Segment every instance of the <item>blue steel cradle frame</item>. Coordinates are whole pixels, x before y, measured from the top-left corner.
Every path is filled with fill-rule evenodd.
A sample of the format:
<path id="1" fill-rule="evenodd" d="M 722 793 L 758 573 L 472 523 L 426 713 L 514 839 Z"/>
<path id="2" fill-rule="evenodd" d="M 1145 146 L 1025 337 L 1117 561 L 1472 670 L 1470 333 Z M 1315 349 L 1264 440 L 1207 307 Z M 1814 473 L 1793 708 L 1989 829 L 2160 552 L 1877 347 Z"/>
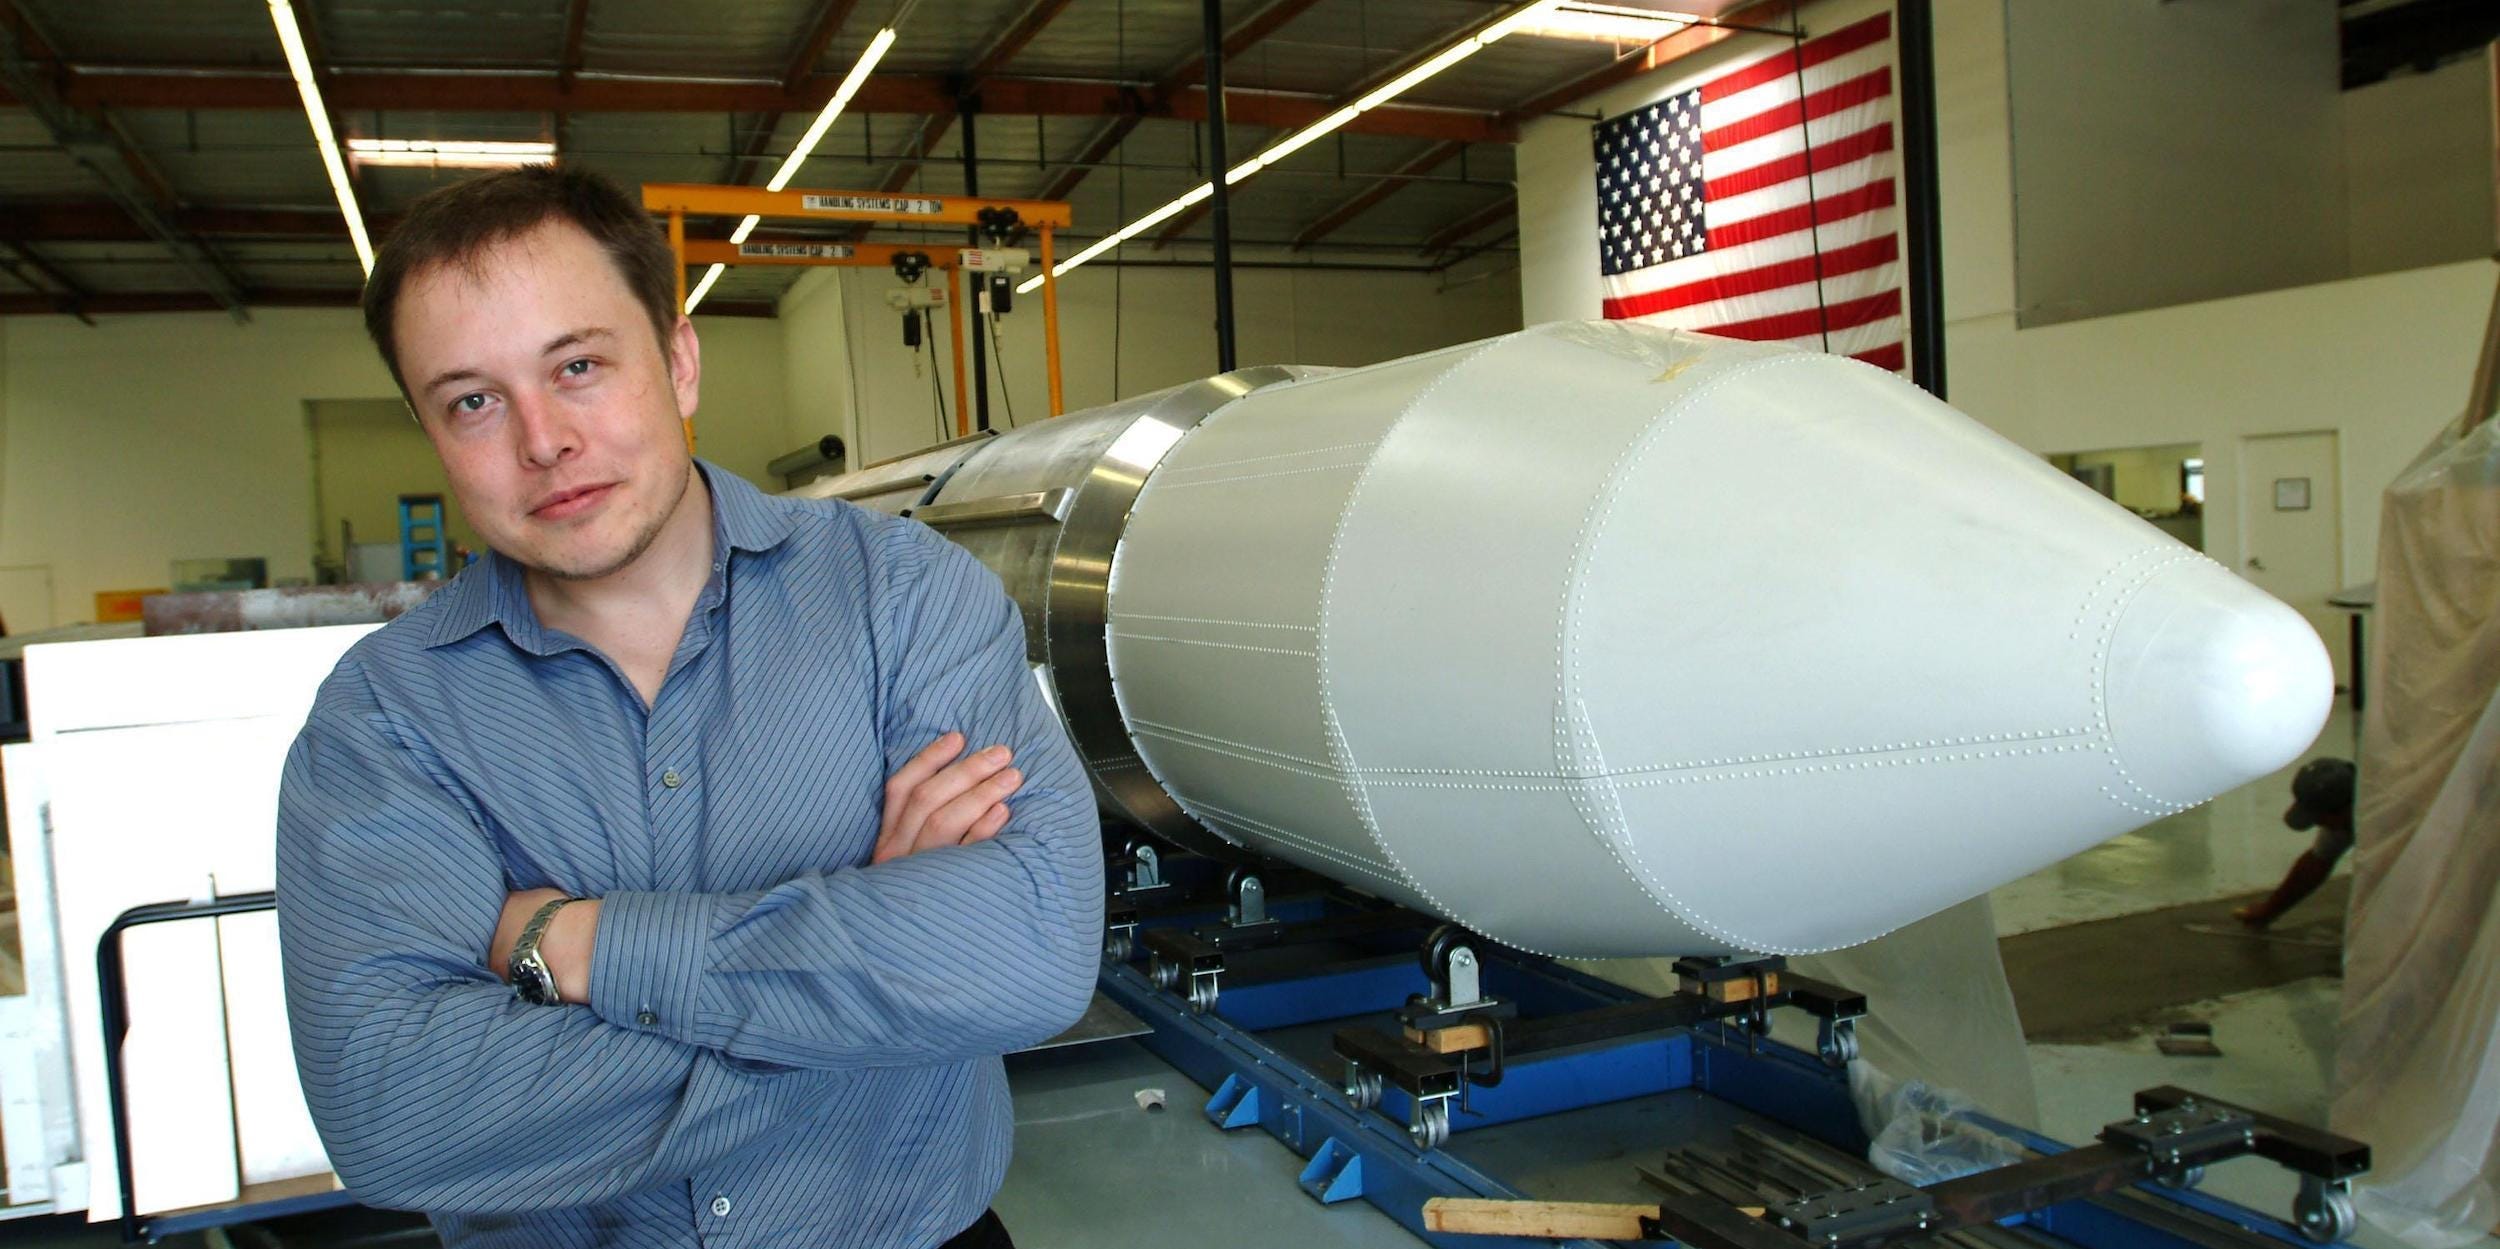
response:
<path id="1" fill-rule="evenodd" d="M 1407 1134 L 1412 1102 L 1395 1087 L 1382 1089 L 1377 1110 L 1360 1110 L 1335 1078 L 1261 1040 L 1259 1032 L 1393 1010 L 1429 985 L 1418 960 L 1370 963 L 1269 982 L 1225 986 L 1207 1014 L 1191 1010 L 1185 994 L 1158 990 L 1147 974 L 1123 960 L 1105 958 L 1101 990 L 1154 1029 L 1141 1043 L 1212 1093 L 1206 1113 L 1222 1130 L 1261 1128 L 1307 1161 L 1297 1181 L 1307 1194 L 1324 1203 L 1365 1199 L 1428 1243 L 1453 1249 L 1529 1249 L 1556 1241 L 1426 1233 L 1422 1206 L 1432 1197 L 1522 1198 L 1515 1186 L 1441 1150 L 1419 1150 Z M 1688 1029 L 1551 1054 L 1511 1059 L 1498 1086 L 1469 1088 L 1449 1127 L 1453 1133 L 1677 1089 L 1696 1089 L 1851 1153 L 1863 1155 L 1866 1145 L 1843 1071 L 1802 1050 L 1752 1034 L 1740 1023 L 1707 1023 Z M 1639 1001 L 1639 994 L 1541 958 L 1504 951 L 1487 963 L 1488 991 L 1517 1002 L 1525 1016 Z M 2089 1249 L 2212 1249 L 2211 1244 L 2105 1204 L 2082 1200 L 2056 1204 L 2010 1221 Z M 2146 1183 L 2140 1191 L 2297 1249 L 2319 1249 L 2285 1221 L 2196 1192 Z M 1984 1115 L 1972 1120 L 2041 1154 L 2061 1154 L 2071 1147 Z M 1280 907 L 1280 918 L 1312 918 L 1320 905 L 1307 902 Z"/>

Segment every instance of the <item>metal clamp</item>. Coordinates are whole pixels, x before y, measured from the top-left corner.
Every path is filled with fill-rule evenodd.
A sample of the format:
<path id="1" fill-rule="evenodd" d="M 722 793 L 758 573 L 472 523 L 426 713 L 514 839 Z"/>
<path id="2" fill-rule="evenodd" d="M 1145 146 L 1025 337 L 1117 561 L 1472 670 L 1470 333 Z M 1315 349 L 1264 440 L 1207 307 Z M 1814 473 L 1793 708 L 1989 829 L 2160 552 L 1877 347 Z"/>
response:
<path id="1" fill-rule="evenodd" d="M 1926 1230 L 1937 1222 L 1936 1206 L 1929 1194 L 1889 1177 L 1851 1187 L 1819 1193 L 1767 1206 L 1762 1217 L 1812 1242 L 1828 1246 L 1886 1241 Z"/>
<path id="2" fill-rule="evenodd" d="M 2165 1111 L 2140 1111 L 2135 1118 L 2107 1125 L 2098 1136 L 2104 1144 L 2143 1153 L 2149 1170 L 2162 1175 L 2186 1178 L 2186 1173 L 2207 1163 L 2253 1151 L 2256 1140 L 2255 1120 L 2235 1108 L 2202 1103 L 2191 1099 Z"/>

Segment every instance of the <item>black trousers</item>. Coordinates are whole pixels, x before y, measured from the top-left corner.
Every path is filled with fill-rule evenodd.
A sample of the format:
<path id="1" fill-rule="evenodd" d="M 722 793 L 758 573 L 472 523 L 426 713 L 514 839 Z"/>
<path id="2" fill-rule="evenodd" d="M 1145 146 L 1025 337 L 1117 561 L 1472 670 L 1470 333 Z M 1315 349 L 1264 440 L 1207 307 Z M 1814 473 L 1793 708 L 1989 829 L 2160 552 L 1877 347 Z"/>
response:
<path id="1" fill-rule="evenodd" d="M 987 1212 L 972 1225 L 945 1243 L 942 1249 L 1014 1249 L 1013 1240 L 993 1209 Z"/>

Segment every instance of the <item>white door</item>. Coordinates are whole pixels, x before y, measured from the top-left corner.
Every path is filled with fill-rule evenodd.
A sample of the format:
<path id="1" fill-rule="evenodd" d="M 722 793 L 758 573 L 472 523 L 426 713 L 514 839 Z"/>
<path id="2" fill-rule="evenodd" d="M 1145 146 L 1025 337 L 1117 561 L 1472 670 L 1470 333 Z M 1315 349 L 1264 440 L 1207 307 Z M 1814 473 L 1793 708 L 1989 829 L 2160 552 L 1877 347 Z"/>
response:
<path id="1" fill-rule="evenodd" d="M 2249 437 L 2242 444 L 2243 575 L 2256 585 L 2300 611 L 2317 628 L 2333 660 L 2337 682 L 2350 683 L 2349 625 L 2345 613 L 2327 605 L 2327 597 L 2343 587 L 2337 435 L 2333 431 Z"/>

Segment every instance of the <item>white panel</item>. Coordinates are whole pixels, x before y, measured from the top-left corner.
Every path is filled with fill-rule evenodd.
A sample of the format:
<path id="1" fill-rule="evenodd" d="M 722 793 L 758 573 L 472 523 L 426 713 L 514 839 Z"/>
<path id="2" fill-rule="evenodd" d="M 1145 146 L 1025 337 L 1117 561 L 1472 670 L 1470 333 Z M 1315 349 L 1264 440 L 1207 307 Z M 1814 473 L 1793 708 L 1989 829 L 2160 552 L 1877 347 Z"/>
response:
<path id="1" fill-rule="evenodd" d="M 28 743 L 0 747 L 0 788 L 5 788 L 19 937 L 28 1008 L 27 1022 L 37 1083 L 25 1091 L 38 1098 L 41 1130 L 35 1138 L 22 1138 L 14 1127 L 6 1144 L 12 1167 L 21 1160 L 45 1166 L 55 1166 L 78 1156 L 79 1146 L 57 914 L 52 878 L 47 791 L 38 748 Z M 72 1196 L 49 1184 L 57 1209 L 83 1209 L 83 1186 Z"/>
<path id="2" fill-rule="evenodd" d="M 32 708 L 51 804 L 51 858 L 65 981 L 62 996 L 74 1058 L 83 1155 L 99 1164 L 89 1210 L 97 1220 L 116 1214 L 93 951 L 105 926 L 131 906 L 273 888 L 276 790 L 285 754 L 320 682 L 348 646 L 374 626 L 119 640 L 33 647 L 28 654 Z M 126 945 L 134 1025 L 127 1063 L 140 1203 L 154 1209 L 231 1198 L 237 1185 L 239 1132 L 255 1180 L 321 1171 L 319 1148 L 284 1056 L 289 1053 L 269 928 L 238 923 L 238 945 L 221 967 L 212 925 L 186 923 L 134 931 Z M 255 1100 L 239 1124 L 227 1095 L 230 1081 Z M 244 1064 L 229 1069 L 228 1036 Z M 229 1018 L 227 990 L 239 1006 Z"/>
<path id="3" fill-rule="evenodd" d="M 227 1076 L 226 1032 L 214 924 L 196 921 L 131 928 L 124 934 L 123 959 L 131 1011 L 123 1058 L 136 1207 L 145 1213 L 234 1200 L 239 1194 L 233 1107 Z M 88 1159 L 101 1162 L 115 1157 L 101 1071 L 97 1073 L 94 1099 L 83 1098 Z M 90 1193 L 89 1218 L 98 1222 L 118 1216 L 121 1206 L 112 1185 L 98 1182 Z"/>
<path id="4" fill-rule="evenodd" d="M 44 1108 L 37 1057 L 37 1018 L 32 999 L 21 995 L 0 998 L 0 1153 L 6 1154 L 7 1205 L 22 1206 L 47 1201 L 51 1198 L 50 1160 L 44 1147 Z"/>
<path id="5" fill-rule="evenodd" d="M 328 1163 L 301 1093 L 286 1019 L 276 914 L 265 912 L 226 917 L 218 920 L 242 1181 L 250 1185 L 327 1171 Z"/>
<path id="6" fill-rule="evenodd" d="M 301 724 L 319 684 L 352 642 L 378 625 L 349 625 L 323 628 L 139 638 L 28 647 L 25 661 L 32 735 L 37 738 L 92 728 L 281 716 Z"/>

